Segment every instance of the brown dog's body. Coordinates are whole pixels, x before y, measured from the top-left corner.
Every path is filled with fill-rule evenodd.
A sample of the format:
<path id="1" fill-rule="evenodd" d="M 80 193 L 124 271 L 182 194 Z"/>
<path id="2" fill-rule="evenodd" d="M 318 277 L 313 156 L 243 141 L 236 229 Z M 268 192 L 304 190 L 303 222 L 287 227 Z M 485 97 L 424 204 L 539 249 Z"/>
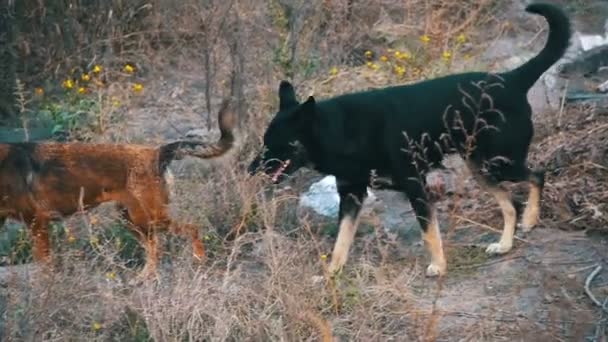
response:
<path id="1" fill-rule="evenodd" d="M 137 145 L 71 143 L 26 143 L 0 144 L 0 225 L 8 218 L 18 219 L 31 227 L 33 242 L 33 256 L 35 261 L 50 261 L 50 249 L 48 224 L 51 220 L 72 214 L 80 210 L 94 207 L 104 202 L 115 201 L 121 208 L 125 218 L 130 222 L 130 228 L 145 248 L 147 259 L 143 275 L 155 274 L 158 258 L 156 231 L 168 229 L 192 237 L 193 254 L 200 259 L 205 259 L 205 251 L 195 226 L 178 224 L 170 219 L 168 212 L 169 191 L 165 177 L 166 168 L 171 161 L 188 155 L 200 158 L 211 158 L 221 156 L 233 146 L 234 138 L 231 131 L 235 119 L 226 101 L 219 113 L 221 137 L 217 143 L 209 145 L 200 142 L 182 141 L 156 147 Z"/>

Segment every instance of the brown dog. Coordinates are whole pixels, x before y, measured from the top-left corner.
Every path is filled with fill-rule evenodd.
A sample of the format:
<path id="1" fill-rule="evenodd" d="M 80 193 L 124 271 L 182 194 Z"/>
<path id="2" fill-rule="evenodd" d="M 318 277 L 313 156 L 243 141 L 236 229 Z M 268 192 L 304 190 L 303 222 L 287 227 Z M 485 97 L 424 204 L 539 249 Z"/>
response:
<path id="1" fill-rule="evenodd" d="M 0 228 L 7 218 L 19 220 L 30 226 L 33 238 L 33 257 L 35 261 L 50 262 L 50 247 L 48 225 L 50 221 L 105 202 L 114 201 L 118 203 L 125 217 L 130 223 L 129 227 L 146 250 L 146 263 L 141 276 L 155 275 L 159 256 L 155 231 L 169 229 L 177 233 L 187 235 L 192 239 L 193 253 L 199 259 L 205 259 L 205 250 L 195 227 L 176 223 L 169 218 L 168 211 L 169 191 L 165 173 L 170 162 L 188 156 L 208 159 L 221 156 L 231 149 L 234 143 L 233 129 L 236 119 L 233 111 L 229 109 L 229 100 L 224 100 L 218 116 L 221 138 L 214 144 L 192 141 L 179 141 L 156 147 L 136 145 L 73 143 L 20 143 L 0 144 Z"/>

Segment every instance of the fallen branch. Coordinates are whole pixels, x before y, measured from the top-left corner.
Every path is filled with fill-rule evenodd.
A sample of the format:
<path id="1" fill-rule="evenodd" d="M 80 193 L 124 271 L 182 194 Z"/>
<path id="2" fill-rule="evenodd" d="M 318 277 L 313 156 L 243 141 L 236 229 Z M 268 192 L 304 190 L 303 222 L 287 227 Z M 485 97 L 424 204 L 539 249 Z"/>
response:
<path id="1" fill-rule="evenodd" d="M 608 313 L 608 309 L 598 300 L 597 299 L 591 291 L 590 288 L 590 284 L 597 275 L 602 270 L 602 266 L 601 265 L 597 265 L 597 266 L 589 275 L 586 279 L 584 287 L 585 291 L 588 296 L 596 306 L 600 307 L 604 312 Z"/>
<path id="2" fill-rule="evenodd" d="M 473 224 L 478 226 L 489 230 L 500 234 L 502 232 L 492 227 L 470 219 L 457 215 L 455 217 L 460 220 L 464 221 L 468 223 Z M 515 239 L 528 244 L 532 244 L 531 242 L 525 239 L 514 236 Z"/>
<path id="3" fill-rule="evenodd" d="M 606 316 L 604 314 L 606 310 L 605 309 L 608 303 L 608 297 L 607 297 L 602 305 L 603 310 L 600 314 L 600 318 L 596 324 L 595 334 L 593 340 L 594 342 L 605 341 L 601 338 L 606 335 L 605 334 L 605 326 L 606 320 L 604 316 Z"/>
<path id="4" fill-rule="evenodd" d="M 486 267 L 500 263 L 514 260 L 524 258 L 524 256 L 520 255 L 516 256 L 512 256 L 512 257 L 501 258 L 496 260 L 492 260 L 487 262 L 468 265 L 463 265 L 455 267 L 455 268 L 460 269 L 469 269 Z"/>

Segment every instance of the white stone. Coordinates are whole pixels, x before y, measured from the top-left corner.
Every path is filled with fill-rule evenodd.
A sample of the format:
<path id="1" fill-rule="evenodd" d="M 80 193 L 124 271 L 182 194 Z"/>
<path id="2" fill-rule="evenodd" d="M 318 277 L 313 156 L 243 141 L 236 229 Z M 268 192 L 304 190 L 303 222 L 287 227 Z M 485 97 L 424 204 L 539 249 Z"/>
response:
<path id="1" fill-rule="evenodd" d="M 301 195 L 299 205 L 302 207 L 307 207 L 312 209 L 317 213 L 324 216 L 333 217 L 338 217 L 340 198 L 337 191 L 336 178 L 333 176 L 327 176 L 322 179 L 314 183 L 310 186 L 309 190 Z M 366 202 L 372 202 L 376 200 L 376 196 L 368 189 L 368 196 L 364 202 L 364 206 Z"/>
<path id="2" fill-rule="evenodd" d="M 580 34 L 578 38 L 581 44 L 582 49 L 585 51 L 589 50 L 596 47 L 608 44 L 608 37 L 600 35 L 588 35 Z"/>

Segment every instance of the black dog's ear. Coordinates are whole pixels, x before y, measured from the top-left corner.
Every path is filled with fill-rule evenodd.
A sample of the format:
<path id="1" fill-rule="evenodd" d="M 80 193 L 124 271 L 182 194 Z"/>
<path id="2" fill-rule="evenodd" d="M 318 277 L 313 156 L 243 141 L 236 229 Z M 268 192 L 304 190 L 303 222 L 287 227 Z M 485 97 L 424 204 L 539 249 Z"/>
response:
<path id="1" fill-rule="evenodd" d="M 279 105 L 279 109 L 282 110 L 292 107 L 298 104 L 293 86 L 287 81 L 283 80 L 280 84 L 279 89 L 279 98 L 280 102 Z"/>
<path id="2" fill-rule="evenodd" d="M 299 125 L 306 125 L 313 121 L 314 118 L 316 117 L 315 100 L 313 96 L 309 96 L 307 100 L 299 106 L 297 110 L 292 113 L 292 119 Z"/>
<path id="3" fill-rule="evenodd" d="M 307 112 L 314 112 L 314 109 L 316 102 L 313 96 L 312 95 L 308 97 L 308 98 L 302 105 L 303 109 Z"/>

